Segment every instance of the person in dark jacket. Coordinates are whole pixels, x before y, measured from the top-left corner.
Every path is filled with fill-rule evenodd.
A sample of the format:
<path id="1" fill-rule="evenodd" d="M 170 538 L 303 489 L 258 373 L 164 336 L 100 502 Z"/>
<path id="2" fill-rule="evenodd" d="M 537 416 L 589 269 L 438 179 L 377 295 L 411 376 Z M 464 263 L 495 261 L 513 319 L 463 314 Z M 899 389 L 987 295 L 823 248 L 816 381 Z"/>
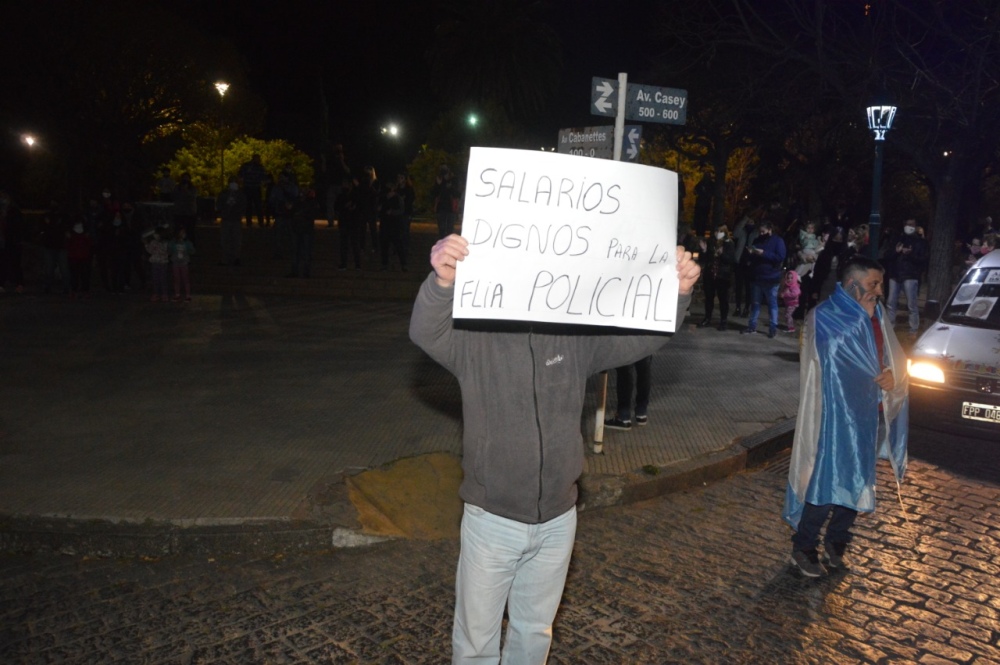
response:
<path id="1" fill-rule="evenodd" d="M 726 331 L 729 308 L 729 291 L 736 262 L 736 253 L 735 244 L 728 234 L 728 227 L 724 224 L 717 227 L 712 237 L 700 240 L 698 261 L 702 269 L 702 277 L 705 296 L 705 318 L 698 324 L 699 328 L 708 327 L 711 323 L 716 296 L 719 302 L 720 321 L 717 330 Z"/>
<path id="2" fill-rule="evenodd" d="M 909 315 L 909 335 L 915 338 L 919 331 L 920 319 L 918 301 L 919 281 L 922 274 L 926 269 L 929 254 L 927 241 L 918 235 L 916 221 L 908 218 L 904 223 L 902 233 L 897 234 L 886 246 L 882 256 L 882 262 L 886 269 L 889 280 L 888 295 L 886 305 L 889 325 L 894 327 L 900 292 L 905 293 Z"/>
<path id="3" fill-rule="evenodd" d="M 463 237 L 453 234 L 435 243 L 430 260 L 433 271 L 425 280 L 416 299 L 410 325 L 410 339 L 458 378 L 463 400 L 463 481 L 458 492 L 465 503 L 457 571 L 452 663 L 500 661 L 500 630 L 506 606 L 509 620 L 502 662 L 545 663 L 552 638 L 552 624 L 561 598 L 575 538 L 577 481 L 584 465 L 580 423 L 587 379 L 596 371 L 633 362 L 654 352 L 670 338 L 661 334 L 544 333 L 527 329 L 475 330 L 454 327 L 452 315 L 457 262 L 474 258 L 475 249 Z M 678 247 L 678 324 L 682 320 L 700 271 L 690 254 Z"/>
<path id="4" fill-rule="evenodd" d="M 24 293 L 24 281 L 22 244 L 26 238 L 26 228 L 23 213 L 12 201 L 8 193 L 0 190 L 0 293 L 4 290 L 6 284 L 10 283 L 16 293 Z"/>
<path id="5" fill-rule="evenodd" d="M 349 252 L 353 258 L 355 270 L 362 270 L 362 240 L 364 231 L 358 209 L 358 197 L 355 184 L 352 178 L 347 178 L 343 181 L 341 190 L 336 202 L 336 216 L 338 228 L 338 232 L 340 263 L 338 269 L 342 271 L 347 269 L 347 261 Z"/>
<path id="6" fill-rule="evenodd" d="M 752 277 L 751 308 L 747 326 L 740 334 L 755 334 L 762 300 L 766 296 L 769 310 L 769 327 L 768 338 L 774 338 L 777 334 L 778 312 L 778 290 L 783 273 L 786 249 L 783 239 L 774 233 L 773 223 L 765 220 L 760 225 L 759 235 L 749 249 L 750 254 Z"/>

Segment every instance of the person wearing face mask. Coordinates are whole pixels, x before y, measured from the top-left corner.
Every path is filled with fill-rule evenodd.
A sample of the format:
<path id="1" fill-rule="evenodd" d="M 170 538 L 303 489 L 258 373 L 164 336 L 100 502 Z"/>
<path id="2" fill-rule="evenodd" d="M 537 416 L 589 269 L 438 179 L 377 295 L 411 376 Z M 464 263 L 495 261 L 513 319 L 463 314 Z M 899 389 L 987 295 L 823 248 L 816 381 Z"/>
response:
<path id="1" fill-rule="evenodd" d="M 906 357 L 891 327 L 885 324 L 881 301 L 883 274 L 882 266 L 871 258 L 855 254 L 842 266 L 842 276 L 832 295 L 814 308 L 806 317 L 801 355 L 800 398 L 783 514 L 783 518 L 796 531 L 792 537 L 792 565 L 807 577 L 818 577 L 826 572 L 818 548 L 824 524 L 822 559 L 829 568 L 840 569 L 846 567 L 844 556 L 858 512 L 875 511 L 876 458 L 889 459 L 898 483 L 904 477 L 907 461 L 908 409 Z"/>
<path id="2" fill-rule="evenodd" d="M 716 296 L 719 302 L 720 321 L 717 329 L 722 332 L 728 329 L 729 289 L 736 260 L 735 244 L 728 234 L 728 227 L 723 224 L 716 228 L 712 237 L 699 240 L 698 261 L 702 268 L 703 287 L 705 295 L 705 318 L 698 324 L 699 328 L 710 327 Z"/>
<path id="3" fill-rule="evenodd" d="M 227 187 L 219 193 L 216 202 L 216 208 L 220 215 L 220 239 L 223 258 L 221 265 L 239 266 L 241 262 L 242 232 L 242 220 L 243 214 L 247 207 L 247 201 L 245 193 L 240 189 L 238 180 L 236 176 L 230 176 Z"/>
<path id="4" fill-rule="evenodd" d="M 902 232 L 896 235 L 886 246 L 882 255 L 888 278 L 888 297 L 886 302 L 889 327 L 894 327 L 900 292 L 905 294 L 909 316 L 909 337 L 914 340 L 919 332 L 920 320 L 918 300 L 919 280 L 926 268 L 929 254 L 927 241 L 916 233 L 917 226 L 915 219 L 907 219 L 904 223 Z"/>

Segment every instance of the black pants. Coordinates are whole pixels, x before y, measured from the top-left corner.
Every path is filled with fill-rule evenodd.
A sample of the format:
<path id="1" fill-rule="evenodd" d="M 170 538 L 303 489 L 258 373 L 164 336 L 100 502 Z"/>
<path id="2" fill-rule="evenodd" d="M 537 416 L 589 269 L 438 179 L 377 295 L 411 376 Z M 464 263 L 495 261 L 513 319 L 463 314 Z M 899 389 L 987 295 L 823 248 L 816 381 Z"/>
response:
<path id="1" fill-rule="evenodd" d="M 617 413 L 617 417 L 623 420 L 631 420 L 631 406 L 633 385 L 635 389 L 635 415 L 647 415 L 647 412 L 651 389 L 651 368 L 652 356 L 648 356 L 631 365 L 616 368 Z M 633 383 L 632 370 L 633 366 L 635 370 L 635 380 Z"/>
<path id="2" fill-rule="evenodd" d="M 717 296 L 719 300 L 720 322 L 726 322 L 728 317 L 729 305 L 728 301 L 729 297 L 730 281 L 728 278 L 715 278 L 707 277 L 704 281 L 703 285 L 705 296 L 705 320 L 711 319 L 714 309 L 714 301 Z"/>
<path id="3" fill-rule="evenodd" d="M 401 268 L 405 269 L 407 262 L 407 251 L 404 237 L 403 218 L 396 216 L 384 216 L 381 221 L 380 232 L 380 238 L 381 264 L 383 268 L 387 268 L 389 264 L 390 249 L 394 249 L 399 260 Z"/>
<path id="4" fill-rule="evenodd" d="M 737 308 L 748 308 L 751 304 L 751 292 L 752 280 L 750 266 L 737 266 L 734 272 L 735 280 L 735 303 Z"/>
<path id="5" fill-rule="evenodd" d="M 817 548 L 820 532 L 824 523 L 829 518 L 824 541 L 833 544 L 846 544 L 850 542 L 852 535 L 850 531 L 857 517 L 857 511 L 843 506 L 832 504 L 818 506 L 810 503 L 805 503 L 797 530 L 792 537 L 793 549 L 797 551 L 811 551 Z"/>
<path id="6" fill-rule="evenodd" d="M 251 187 L 244 188 L 244 192 L 246 199 L 246 224 L 248 228 L 252 226 L 252 217 L 256 215 L 258 222 L 258 226 L 263 227 L 265 224 L 265 218 L 263 201 L 260 187 Z"/>
<path id="7" fill-rule="evenodd" d="M 363 236 L 365 230 L 363 224 L 356 220 L 348 220 L 342 215 L 338 220 L 338 234 L 339 238 L 340 268 L 346 268 L 347 264 L 348 252 L 352 254 L 355 268 L 361 269 L 362 244 Z"/>

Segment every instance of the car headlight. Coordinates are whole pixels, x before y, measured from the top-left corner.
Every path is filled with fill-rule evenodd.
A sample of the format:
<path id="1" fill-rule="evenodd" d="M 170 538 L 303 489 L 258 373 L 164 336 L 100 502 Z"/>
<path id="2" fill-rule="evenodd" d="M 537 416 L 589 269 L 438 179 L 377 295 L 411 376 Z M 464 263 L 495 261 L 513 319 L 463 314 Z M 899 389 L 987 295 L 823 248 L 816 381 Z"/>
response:
<path id="1" fill-rule="evenodd" d="M 932 362 L 924 360 L 917 360 L 907 359 L 909 377 L 930 383 L 944 383 L 945 379 L 943 370 Z"/>

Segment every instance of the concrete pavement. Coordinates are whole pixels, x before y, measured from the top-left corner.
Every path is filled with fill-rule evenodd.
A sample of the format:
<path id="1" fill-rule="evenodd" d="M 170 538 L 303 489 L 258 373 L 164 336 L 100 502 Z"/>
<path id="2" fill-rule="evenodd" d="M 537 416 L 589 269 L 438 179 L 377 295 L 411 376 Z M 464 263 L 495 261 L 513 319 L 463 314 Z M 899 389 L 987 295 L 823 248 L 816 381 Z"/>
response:
<path id="1" fill-rule="evenodd" d="M 145 293 L 107 294 L 97 282 L 86 301 L 33 293 L 0 297 L 5 397 L 0 412 L 0 549 L 147 556 L 188 552 L 269 552 L 357 544 L 384 536 L 445 537 L 457 527 L 457 463 L 461 443 L 460 398 L 456 381 L 409 342 L 406 329 L 414 293 L 426 271 L 426 252 L 433 239 L 431 225 L 416 225 L 411 271 L 372 272 L 379 263 L 369 256 L 365 271 L 336 271 L 335 230 L 319 227 L 312 279 L 285 279 L 286 260 L 271 258 L 267 231 L 247 233 L 243 267 L 217 267 L 216 228 L 200 227 L 191 303 L 151 303 Z M 681 332 L 654 358 L 650 425 L 626 432 L 606 431 L 602 455 L 587 451 L 580 506 L 584 509 L 634 501 L 721 477 L 759 462 L 788 442 L 798 399 L 797 337 L 739 336 L 737 318 L 728 332 L 695 328 L 702 308 L 697 301 Z M 590 383 L 580 429 L 593 433 L 597 378 Z M 436 523 L 413 522 L 413 510 Z"/>

